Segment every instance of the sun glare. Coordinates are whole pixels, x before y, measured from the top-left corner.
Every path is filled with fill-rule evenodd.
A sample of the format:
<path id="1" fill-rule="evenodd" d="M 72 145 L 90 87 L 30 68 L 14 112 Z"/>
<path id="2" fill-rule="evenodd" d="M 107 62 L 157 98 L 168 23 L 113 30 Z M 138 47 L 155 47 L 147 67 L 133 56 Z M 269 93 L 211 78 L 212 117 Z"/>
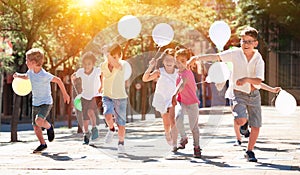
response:
<path id="1" fill-rule="evenodd" d="M 96 0 L 80 0 L 80 5 L 83 6 L 88 7 L 92 7 L 95 3 Z"/>

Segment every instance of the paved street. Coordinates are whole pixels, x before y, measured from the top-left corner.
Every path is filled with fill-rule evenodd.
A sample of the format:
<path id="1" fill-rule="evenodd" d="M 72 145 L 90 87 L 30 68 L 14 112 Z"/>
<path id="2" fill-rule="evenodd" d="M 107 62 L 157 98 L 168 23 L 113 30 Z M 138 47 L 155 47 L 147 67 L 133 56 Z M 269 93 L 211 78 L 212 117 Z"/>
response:
<path id="1" fill-rule="evenodd" d="M 186 148 L 173 155 L 164 138 L 162 122 L 161 118 L 157 119 L 152 114 L 148 114 L 145 121 L 141 121 L 139 115 L 134 115 L 134 122 L 127 124 L 127 131 L 125 143 L 126 147 L 126 152 L 122 154 L 117 154 L 117 135 L 115 135 L 113 143 L 109 144 L 104 144 L 104 137 L 106 133 L 106 129 L 102 123 L 99 127 L 100 133 L 100 139 L 93 142 L 92 146 L 82 145 L 82 134 L 77 134 L 77 128 L 68 129 L 67 127 L 55 127 L 56 137 L 55 142 L 47 143 L 49 148 L 40 154 L 32 154 L 33 149 L 37 147 L 38 143 L 33 133 L 30 124 L 22 127 L 18 133 L 19 142 L 15 143 L 10 143 L 10 132 L 7 132 L 9 126 L 1 125 L 2 132 L 0 134 L 0 168 L 1 174 L 77 174 L 81 173 L 86 174 L 125 174 L 132 175 L 136 174 L 179 175 L 210 174 L 268 174 L 272 175 L 277 174 L 300 174 L 300 107 L 298 107 L 296 112 L 288 116 L 283 116 L 276 111 L 274 107 L 263 107 L 263 126 L 254 151 L 258 160 L 258 163 L 247 162 L 244 158 L 244 154 L 248 139 L 243 138 L 242 146 L 233 146 L 235 139 L 232 125 L 233 119 L 228 107 L 210 109 L 205 108 L 200 110 L 199 121 L 201 136 L 200 140 L 202 149 L 202 159 L 197 159 L 192 157 L 193 150 L 191 133 L 188 130 L 188 121 L 186 116 L 185 120 L 186 128 L 189 134 L 189 142 Z"/>

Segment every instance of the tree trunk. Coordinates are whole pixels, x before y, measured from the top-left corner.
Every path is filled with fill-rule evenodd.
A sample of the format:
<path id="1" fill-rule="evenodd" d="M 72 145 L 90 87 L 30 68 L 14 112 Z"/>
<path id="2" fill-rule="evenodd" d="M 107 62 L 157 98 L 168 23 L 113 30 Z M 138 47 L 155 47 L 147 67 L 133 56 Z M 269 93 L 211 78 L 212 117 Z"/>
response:
<path id="1" fill-rule="evenodd" d="M 17 129 L 18 121 L 20 114 L 22 105 L 21 104 L 22 97 L 17 95 L 15 95 L 14 106 L 14 107 L 11 123 L 11 142 L 16 142 L 18 141 L 17 136 Z"/>

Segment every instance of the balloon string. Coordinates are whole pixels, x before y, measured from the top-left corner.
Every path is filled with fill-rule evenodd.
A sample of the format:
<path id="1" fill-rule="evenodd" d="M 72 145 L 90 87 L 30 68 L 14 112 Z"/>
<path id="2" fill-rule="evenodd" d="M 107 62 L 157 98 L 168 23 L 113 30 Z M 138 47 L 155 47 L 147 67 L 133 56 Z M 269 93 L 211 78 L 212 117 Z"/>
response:
<path id="1" fill-rule="evenodd" d="M 208 82 L 206 81 L 202 81 L 200 82 L 194 83 L 196 84 L 200 84 Z"/>
<path id="2" fill-rule="evenodd" d="M 72 82 L 72 87 L 73 87 L 77 97 L 78 93 L 76 86 L 75 88 L 75 86 L 73 80 Z"/>
<path id="3" fill-rule="evenodd" d="M 159 46 L 157 51 L 153 58 L 155 58 L 160 51 L 161 47 L 162 46 Z M 158 69 L 158 67 L 157 63 L 160 58 L 157 58 L 156 61 L 155 69 Z"/>
<path id="4" fill-rule="evenodd" d="M 275 101 L 277 97 L 278 96 L 280 91 L 279 92 L 275 94 L 271 101 L 271 105 L 275 105 Z"/>

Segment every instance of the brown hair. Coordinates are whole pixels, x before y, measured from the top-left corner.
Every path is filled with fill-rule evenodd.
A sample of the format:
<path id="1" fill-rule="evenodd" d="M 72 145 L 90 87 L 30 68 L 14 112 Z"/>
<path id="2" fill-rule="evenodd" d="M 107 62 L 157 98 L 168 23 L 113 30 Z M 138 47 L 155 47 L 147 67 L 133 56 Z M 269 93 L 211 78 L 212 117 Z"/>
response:
<path id="1" fill-rule="evenodd" d="M 177 58 L 179 56 L 183 56 L 187 58 L 188 61 L 193 54 L 191 50 L 192 49 L 189 49 L 181 48 L 177 46 L 175 49 L 176 50 L 175 54 L 175 58 Z"/>
<path id="2" fill-rule="evenodd" d="M 42 50 L 38 48 L 33 48 L 29 50 L 26 53 L 26 59 L 28 59 L 30 61 L 35 61 L 37 66 L 42 66 L 44 62 L 44 54 Z"/>
<path id="3" fill-rule="evenodd" d="M 90 60 L 94 63 L 95 63 L 97 59 L 96 58 L 96 57 L 93 53 L 89 51 L 89 52 L 84 53 L 82 57 L 82 62 L 84 62 L 86 60 Z"/>
<path id="4" fill-rule="evenodd" d="M 256 40 L 258 39 L 258 31 L 254 28 L 249 26 L 245 28 L 241 31 L 241 32 L 239 36 L 241 37 L 242 36 L 246 36 L 244 35 L 250 36 Z"/>
<path id="5" fill-rule="evenodd" d="M 121 56 L 122 54 L 122 47 L 118 44 L 114 44 L 110 46 L 108 50 L 108 51 L 110 54 L 111 55 L 119 54 L 117 55 Z"/>

